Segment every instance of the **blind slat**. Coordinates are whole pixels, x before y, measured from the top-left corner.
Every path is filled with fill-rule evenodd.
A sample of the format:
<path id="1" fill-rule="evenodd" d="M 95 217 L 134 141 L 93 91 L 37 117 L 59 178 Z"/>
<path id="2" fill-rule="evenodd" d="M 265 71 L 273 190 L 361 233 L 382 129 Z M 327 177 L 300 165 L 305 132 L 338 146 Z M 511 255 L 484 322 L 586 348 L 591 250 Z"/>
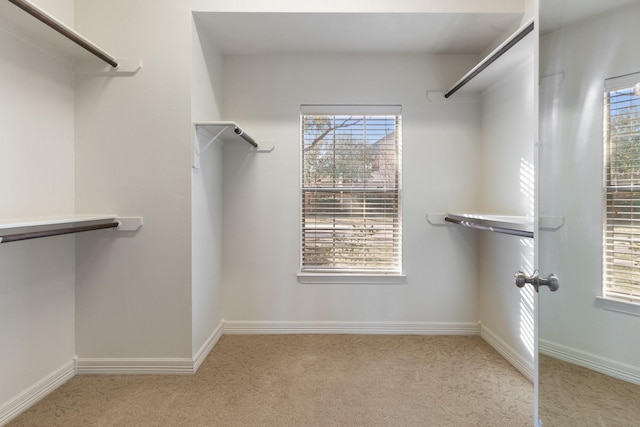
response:
<path id="1" fill-rule="evenodd" d="M 357 106 L 351 109 L 346 106 L 337 106 L 332 110 L 331 106 L 302 106 L 301 111 L 302 142 L 301 213 L 301 267 L 303 272 L 328 272 L 353 273 L 362 272 L 399 273 L 401 269 L 400 180 L 400 148 L 401 118 L 398 106 Z"/>
<path id="2" fill-rule="evenodd" d="M 640 98 L 633 88 L 640 79 L 639 75 L 607 80 L 604 99 L 605 113 L 605 168 L 605 219 L 603 229 L 603 263 L 604 277 L 603 294 L 608 297 L 640 303 Z"/>

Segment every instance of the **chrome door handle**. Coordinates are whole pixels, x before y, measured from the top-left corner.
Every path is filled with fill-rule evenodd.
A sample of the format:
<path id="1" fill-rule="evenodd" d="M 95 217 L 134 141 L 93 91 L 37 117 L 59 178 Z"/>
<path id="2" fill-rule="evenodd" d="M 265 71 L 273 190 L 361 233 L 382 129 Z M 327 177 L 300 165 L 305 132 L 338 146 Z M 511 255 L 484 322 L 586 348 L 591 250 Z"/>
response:
<path id="1" fill-rule="evenodd" d="M 538 293 L 540 286 L 545 286 L 549 287 L 549 290 L 553 292 L 559 290 L 559 281 L 558 277 L 554 274 L 550 274 L 547 278 L 541 278 L 536 270 L 532 276 L 527 277 L 522 271 L 518 271 L 515 275 L 515 282 L 516 286 L 520 288 L 524 287 L 527 283 L 531 284 Z"/>

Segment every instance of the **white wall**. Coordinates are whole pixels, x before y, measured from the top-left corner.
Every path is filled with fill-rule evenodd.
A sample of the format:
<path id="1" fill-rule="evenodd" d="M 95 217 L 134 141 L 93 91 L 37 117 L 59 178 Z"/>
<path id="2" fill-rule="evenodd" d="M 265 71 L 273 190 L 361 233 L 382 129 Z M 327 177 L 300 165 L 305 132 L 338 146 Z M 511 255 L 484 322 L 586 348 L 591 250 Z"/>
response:
<path id="1" fill-rule="evenodd" d="M 476 253 L 475 239 L 456 227 L 434 227 L 425 222 L 426 211 L 473 208 L 475 204 L 478 147 L 479 105 L 431 103 L 426 99 L 426 89 L 441 89 L 451 83 L 452 76 L 464 74 L 475 58 L 419 55 L 351 55 L 330 55 L 224 56 L 224 118 L 236 120 L 266 147 L 273 145 L 276 149 L 270 154 L 252 154 L 244 144 L 224 146 L 224 314 L 225 321 L 339 322 L 477 322 L 477 286 L 474 278 Z M 299 197 L 300 145 L 299 105 L 305 103 L 348 103 L 403 104 L 403 254 L 407 285 L 314 285 L 298 283 L 300 215 Z"/>
<path id="2" fill-rule="evenodd" d="M 563 71 L 564 79 L 555 92 L 551 89 L 541 104 L 545 126 L 541 135 L 541 203 L 540 214 L 564 216 L 566 222 L 557 232 L 541 232 L 541 267 L 557 274 L 561 280 L 559 292 L 540 294 L 540 337 L 552 343 L 563 344 L 574 350 L 640 368 L 640 350 L 637 335 L 640 325 L 640 317 L 608 311 L 596 306 L 596 296 L 601 295 L 602 275 L 601 233 L 602 203 L 602 123 L 604 79 L 640 71 L 640 56 L 634 54 L 640 34 L 637 19 L 640 14 L 640 3 L 610 13 L 544 36 L 541 41 L 541 78 Z M 550 149 L 553 155 L 547 156 Z"/>
<path id="3" fill-rule="evenodd" d="M 75 21 L 74 18 L 74 0 L 38 0 L 31 2 L 40 8 L 48 12 L 49 14 L 54 16 L 60 21 L 71 28 L 74 28 Z"/>
<path id="4" fill-rule="evenodd" d="M 0 218 L 20 218 L 71 214 L 74 209 L 73 82 L 68 63 L 43 50 L 26 43 L 0 27 L 0 153 L 2 164 L 0 171 Z M 64 367 L 73 369 L 74 342 L 74 238 L 66 236 L 40 240 L 0 244 L 0 348 L 0 424 L 5 403 L 18 394 L 26 390 L 46 376 Z M 50 2 L 52 12 L 68 19 L 67 23 L 73 25 L 72 1 Z"/>
<path id="5" fill-rule="evenodd" d="M 192 21 L 188 2 L 142 0 L 134 2 L 126 1 L 85 0 L 76 2 L 76 28 L 96 43 L 121 58 L 143 59 L 143 68 L 134 76 L 113 77 L 77 75 L 75 80 L 76 102 L 76 208 L 78 212 L 111 212 L 144 217 L 144 227 L 132 237 L 121 234 L 111 237 L 82 236 L 77 238 L 77 286 L 76 351 L 79 358 L 188 358 L 192 357 L 191 172 L 191 69 Z"/>
<path id="6" fill-rule="evenodd" d="M 214 142 L 200 157 L 200 168 L 193 171 L 192 190 L 192 278 L 192 355 L 196 354 L 212 334 L 222 324 L 222 226 L 222 148 L 220 144 Z"/>
<path id="7" fill-rule="evenodd" d="M 76 211 L 144 215 L 145 225 L 134 237 L 77 237 L 76 338 L 79 358 L 110 358 L 191 357 L 219 312 L 218 303 L 205 300 L 216 295 L 215 286 L 207 289 L 206 280 L 216 281 L 215 267 L 202 264 L 208 253 L 216 256 L 219 246 L 192 240 L 202 218 L 191 209 L 204 204 L 205 194 L 216 194 L 217 189 L 201 186 L 204 180 L 191 172 L 191 119 L 212 119 L 221 111 L 217 93 L 213 102 L 198 98 L 190 101 L 192 79 L 208 80 L 200 73 L 192 71 L 192 10 L 227 11 L 487 12 L 521 12 L 521 0 L 495 0 L 478 5 L 475 1 L 447 2 L 406 0 L 399 2 L 377 1 L 304 2 L 285 0 L 269 2 L 249 1 L 240 3 L 227 0 L 179 2 L 171 1 L 82 0 L 75 3 L 76 28 L 120 58 L 142 58 L 145 67 L 134 77 L 76 76 Z M 259 157 L 261 164 L 231 187 L 251 205 L 260 199 L 255 190 L 264 187 L 243 180 L 270 178 L 287 181 L 285 231 L 277 239 L 288 248 L 283 269 L 262 253 L 274 253 L 261 235 L 255 248 L 242 250 L 236 239 L 247 229 L 237 223 L 246 216 L 231 197 L 225 197 L 225 262 L 230 259 L 230 313 L 241 318 L 325 318 L 325 309 L 306 311 L 315 294 L 325 297 L 330 291 L 344 308 L 328 311 L 329 318 L 476 320 L 473 291 L 466 267 L 452 273 L 438 267 L 453 257 L 474 256 L 459 230 L 428 228 L 423 218 L 427 209 L 464 208 L 473 200 L 473 186 L 460 182 L 461 170 L 472 172 L 477 110 L 461 113 L 468 121 L 461 127 L 454 107 L 427 106 L 423 95 L 426 89 L 443 90 L 470 64 L 469 60 L 446 71 L 425 58 L 411 61 L 420 71 L 413 70 L 410 79 L 402 72 L 398 83 L 374 92 L 362 86 L 349 99 L 390 99 L 407 104 L 407 157 L 415 160 L 405 177 L 406 270 L 410 281 L 405 287 L 379 287 L 374 294 L 375 304 L 354 316 L 347 311 L 363 300 L 362 287 L 300 287 L 294 278 L 297 267 L 297 189 L 289 186 L 297 181 L 297 145 L 278 148 L 274 155 Z M 283 128 L 286 144 L 297 139 L 297 99 L 292 121 L 267 104 L 252 113 L 253 103 L 239 107 L 234 99 L 224 106 L 224 118 L 248 121 L 249 128 L 258 119 L 257 137 L 267 128 Z M 280 288 L 269 296 L 288 307 L 292 298 L 306 301 L 296 306 L 297 316 L 286 316 L 253 294 L 239 307 L 236 283 L 248 256 L 257 268 L 244 286 L 261 286 L 265 281 Z M 276 219 L 279 209 L 263 197 L 258 206 Z M 244 153 L 225 153 L 225 168 L 230 171 L 227 159 L 238 166 Z M 209 68 L 209 84 L 216 91 L 216 73 Z M 261 83 L 258 91 L 245 99 L 255 100 L 267 88 Z M 207 225 L 212 234 L 219 224 L 215 217 Z M 448 161 L 460 163 L 460 171 L 445 167 Z M 439 284 L 451 281 L 458 283 L 452 289 Z M 281 130 L 270 135 L 275 139 L 284 137 Z M 378 61 L 362 60 L 362 64 L 380 65 Z M 208 68 L 216 60 L 205 57 Z M 281 115 L 277 121 L 270 120 L 273 113 Z M 204 296 L 204 305 L 193 304 Z"/>
<path id="8" fill-rule="evenodd" d="M 534 140 L 534 106 L 533 51 L 532 56 L 483 94 L 482 105 L 480 162 L 481 166 L 479 200 L 478 209 L 483 212 L 511 215 L 534 216 L 534 161 L 533 156 Z M 533 292 L 530 286 L 518 290 L 514 284 L 514 273 L 519 269 L 530 275 L 533 271 L 533 239 L 494 233 L 480 232 L 478 274 L 480 286 L 479 299 L 480 319 L 484 327 L 497 336 L 519 356 L 523 364 L 533 373 Z"/>
<path id="9" fill-rule="evenodd" d="M 200 168 L 192 170 L 192 208 L 192 330 L 192 354 L 196 354 L 211 335 L 222 323 L 222 216 L 222 147 L 219 140 L 208 147 L 199 158 Z M 193 32 L 191 113 L 193 121 L 212 121 L 221 119 L 222 89 L 222 59 L 213 43 L 206 37 L 200 35 L 194 22 Z M 201 147 L 205 147 L 209 139 L 196 136 L 201 139 Z"/>

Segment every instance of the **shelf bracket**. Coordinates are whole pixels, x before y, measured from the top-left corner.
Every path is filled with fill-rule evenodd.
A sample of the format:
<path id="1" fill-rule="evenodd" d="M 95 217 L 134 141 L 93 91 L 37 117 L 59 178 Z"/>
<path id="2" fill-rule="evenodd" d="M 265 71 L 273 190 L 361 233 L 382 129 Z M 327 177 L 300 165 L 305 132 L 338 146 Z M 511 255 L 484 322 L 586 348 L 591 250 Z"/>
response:
<path id="1" fill-rule="evenodd" d="M 117 231 L 126 231 L 131 232 L 138 231 L 143 225 L 143 217 L 116 217 L 115 222 L 118 224 Z"/>
<path id="2" fill-rule="evenodd" d="M 252 150 L 252 152 L 257 153 L 270 153 L 275 150 L 275 146 L 271 146 L 271 148 L 267 149 L 260 149 L 256 148 Z"/>
<path id="3" fill-rule="evenodd" d="M 215 135 L 212 135 L 198 127 L 196 131 L 196 136 L 193 145 L 193 163 L 192 167 L 196 169 L 200 167 L 200 158 L 201 154 L 215 142 L 222 134 L 226 129 L 226 127 L 222 127 Z M 198 135 L 202 135 L 210 139 L 201 149 L 199 140 Z"/>
<path id="4" fill-rule="evenodd" d="M 225 130 L 225 128 L 222 128 L 215 136 L 209 140 L 202 149 L 199 148 L 199 144 L 196 145 L 196 153 L 198 156 L 206 150 Z"/>
<path id="5" fill-rule="evenodd" d="M 200 167 L 200 157 L 209 146 L 218 139 L 228 142 L 232 142 L 240 141 L 248 143 L 252 146 L 250 153 L 270 153 L 275 149 L 274 145 L 266 149 L 261 149 L 256 141 L 234 122 L 228 121 L 219 121 L 215 122 L 198 122 L 194 123 L 196 132 L 195 133 L 193 143 L 193 153 L 192 166 L 195 170 Z M 232 130 L 225 135 L 222 134 L 228 129 Z M 207 142 L 201 142 L 201 138 L 207 138 Z"/>

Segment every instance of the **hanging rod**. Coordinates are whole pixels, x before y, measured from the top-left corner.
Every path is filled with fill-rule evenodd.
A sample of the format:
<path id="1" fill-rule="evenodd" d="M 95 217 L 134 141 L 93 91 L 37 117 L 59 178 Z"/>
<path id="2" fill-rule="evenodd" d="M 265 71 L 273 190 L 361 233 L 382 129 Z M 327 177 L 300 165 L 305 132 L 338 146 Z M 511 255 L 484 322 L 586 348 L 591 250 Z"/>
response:
<path id="1" fill-rule="evenodd" d="M 532 20 L 528 25 L 524 26 L 520 31 L 513 35 L 468 73 L 451 88 L 443 97 L 448 98 L 468 83 L 475 77 L 509 50 L 527 35 L 534 29 L 534 23 Z"/>
<path id="2" fill-rule="evenodd" d="M 252 137 L 251 137 L 247 134 L 241 129 L 237 126 L 234 127 L 234 132 L 239 136 L 256 148 L 258 147 L 258 145 Z"/>
<path id="3" fill-rule="evenodd" d="M 467 220 L 462 220 L 448 216 L 444 216 L 444 221 L 460 225 L 467 227 L 486 231 L 490 231 L 505 234 L 518 236 L 523 237 L 532 238 L 534 237 L 534 233 L 530 231 L 527 231 L 490 225 L 485 225 L 471 219 Z"/>
<path id="4" fill-rule="evenodd" d="M 20 233 L 2 236 L 0 236 L 0 243 L 6 243 L 25 240 L 62 235 L 82 232 L 119 227 L 120 223 L 118 222 L 114 222 L 110 223 L 82 226 L 64 228 L 52 230 L 39 231 Z"/>
<path id="5" fill-rule="evenodd" d="M 35 18 L 39 20 L 68 39 L 80 46 L 113 67 L 116 68 L 120 65 L 117 60 L 71 29 L 56 19 L 28 1 L 24 0 L 10 0 L 8 1 L 20 8 Z"/>

